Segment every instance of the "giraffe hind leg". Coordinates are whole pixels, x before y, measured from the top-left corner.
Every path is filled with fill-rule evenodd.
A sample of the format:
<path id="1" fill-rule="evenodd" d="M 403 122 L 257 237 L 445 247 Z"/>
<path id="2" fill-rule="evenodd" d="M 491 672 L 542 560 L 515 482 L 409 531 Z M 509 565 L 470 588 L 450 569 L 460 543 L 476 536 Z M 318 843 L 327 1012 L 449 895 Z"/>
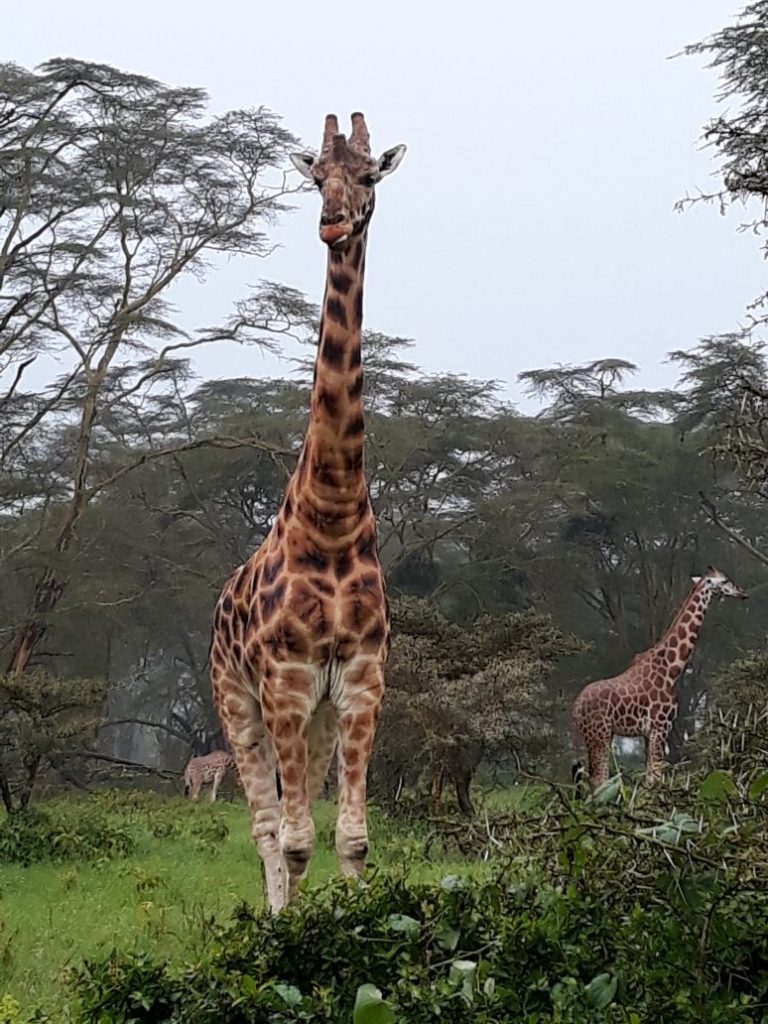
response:
<path id="1" fill-rule="evenodd" d="M 211 802 L 215 802 L 217 798 L 217 793 L 223 777 L 224 772 L 220 769 L 215 769 L 213 776 L 210 797 Z"/>

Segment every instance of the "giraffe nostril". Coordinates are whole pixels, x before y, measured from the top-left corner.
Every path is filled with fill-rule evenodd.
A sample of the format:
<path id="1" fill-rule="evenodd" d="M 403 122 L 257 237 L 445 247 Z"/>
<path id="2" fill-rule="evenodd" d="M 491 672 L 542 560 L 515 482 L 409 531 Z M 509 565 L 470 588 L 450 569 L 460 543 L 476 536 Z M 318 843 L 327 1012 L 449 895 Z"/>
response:
<path id="1" fill-rule="evenodd" d="M 321 217 L 321 225 L 328 226 L 343 223 L 346 219 L 344 212 L 339 212 L 334 214 L 323 214 Z"/>

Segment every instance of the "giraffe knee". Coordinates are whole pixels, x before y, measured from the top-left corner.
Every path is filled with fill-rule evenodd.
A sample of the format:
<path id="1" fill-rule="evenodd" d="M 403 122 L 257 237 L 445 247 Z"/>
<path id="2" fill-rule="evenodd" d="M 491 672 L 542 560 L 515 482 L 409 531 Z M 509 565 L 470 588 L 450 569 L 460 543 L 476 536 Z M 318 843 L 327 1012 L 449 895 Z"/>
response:
<path id="1" fill-rule="evenodd" d="M 338 855 L 342 860 L 364 862 L 369 852 L 369 846 L 367 834 L 364 833 L 360 834 L 337 834 L 336 841 L 336 847 Z"/>
<path id="2" fill-rule="evenodd" d="M 260 852 L 267 855 L 279 851 L 278 831 L 279 825 L 279 813 L 276 807 L 257 811 L 253 814 L 251 834 Z"/>
<path id="3" fill-rule="evenodd" d="M 310 818 L 308 823 L 297 827 L 285 823 L 281 824 L 279 836 L 280 849 L 290 874 L 304 876 L 313 852 L 315 837 L 315 830 L 313 822 Z"/>

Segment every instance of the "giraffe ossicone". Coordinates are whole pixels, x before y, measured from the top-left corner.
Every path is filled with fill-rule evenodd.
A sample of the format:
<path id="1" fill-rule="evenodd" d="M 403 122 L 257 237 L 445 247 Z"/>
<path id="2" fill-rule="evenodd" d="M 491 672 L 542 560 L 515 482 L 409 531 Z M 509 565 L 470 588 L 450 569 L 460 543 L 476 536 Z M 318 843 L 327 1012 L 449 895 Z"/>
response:
<path id="1" fill-rule="evenodd" d="M 646 777 L 650 784 L 658 779 L 664 759 L 668 735 L 677 713 L 676 682 L 683 672 L 694 650 L 706 610 L 714 597 L 748 598 L 746 592 L 719 570 L 710 566 L 705 575 L 692 577 L 693 586 L 669 627 L 659 641 L 646 651 L 635 655 L 628 668 L 618 676 L 590 683 L 579 692 L 573 704 L 572 719 L 574 734 L 580 734 L 587 748 L 589 780 L 594 788 L 607 778 L 611 744 L 614 736 L 642 738 L 646 745 Z"/>
<path id="2" fill-rule="evenodd" d="M 294 897 L 313 853 L 315 831 L 309 807 L 321 791 L 334 752 L 338 752 L 338 803 L 336 846 L 343 874 L 359 876 L 367 856 L 366 778 L 384 687 L 384 669 L 389 647 L 389 616 L 376 542 L 376 526 L 363 469 L 362 350 L 363 281 L 368 226 L 374 208 L 374 186 L 400 163 L 406 147 L 398 146 L 374 160 L 363 114 L 355 113 L 349 138 L 340 133 L 335 115 L 327 116 L 319 155 L 295 154 L 293 164 L 317 185 L 322 197 L 320 236 L 328 248 L 326 284 L 306 437 L 274 524 L 258 551 L 226 581 L 215 611 L 210 661 L 214 702 L 236 761 L 251 813 L 253 836 L 263 862 L 269 908 L 276 912 Z M 278 797 L 275 768 L 280 776 L 282 795 Z"/>

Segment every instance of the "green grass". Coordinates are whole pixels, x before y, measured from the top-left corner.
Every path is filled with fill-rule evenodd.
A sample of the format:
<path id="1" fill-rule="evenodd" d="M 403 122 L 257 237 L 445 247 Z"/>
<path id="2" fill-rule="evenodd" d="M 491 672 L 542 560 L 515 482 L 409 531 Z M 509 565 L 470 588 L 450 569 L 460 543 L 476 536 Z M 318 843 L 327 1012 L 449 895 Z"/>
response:
<path id="1" fill-rule="evenodd" d="M 136 810 L 115 807 L 105 812 L 121 822 L 128 821 L 139 843 L 131 856 L 100 862 L 39 863 L 26 867 L 0 863 L 0 994 L 15 997 L 25 1009 L 39 1006 L 54 1014 L 65 990 L 64 971 L 84 959 L 102 957 L 115 947 L 127 951 L 145 951 L 174 961 L 204 948 L 211 916 L 223 921 L 243 900 L 258 907 L 263 904 L 260 863 L 250 837 L 249 815 L 243 802 L 192 805 L 178 799 L 164 801 L 159 798 Z M 447 859 L 424 860 L 422 840 L 388 823 L 374 808 L 370 813 L 371 869 L 404 873 L 417 882 L 438 879 L 449 873 L 476 874 L 486 870 L 483 866 Z M 318 840 L 307 883 L 310 888 L 336 874 L 337 866 L 333 845 L 334 805 L 323 801 L 314 809 Z M 85 801 L 56 801 L 49 805 L 57 815 L 75 814 Z M 207 837 L 204 826 L 223 822 L 230 832 L 224 840 Z M 151 833 L 167 821 L 178 825 L 178 834 L 158 839 Z"/>

